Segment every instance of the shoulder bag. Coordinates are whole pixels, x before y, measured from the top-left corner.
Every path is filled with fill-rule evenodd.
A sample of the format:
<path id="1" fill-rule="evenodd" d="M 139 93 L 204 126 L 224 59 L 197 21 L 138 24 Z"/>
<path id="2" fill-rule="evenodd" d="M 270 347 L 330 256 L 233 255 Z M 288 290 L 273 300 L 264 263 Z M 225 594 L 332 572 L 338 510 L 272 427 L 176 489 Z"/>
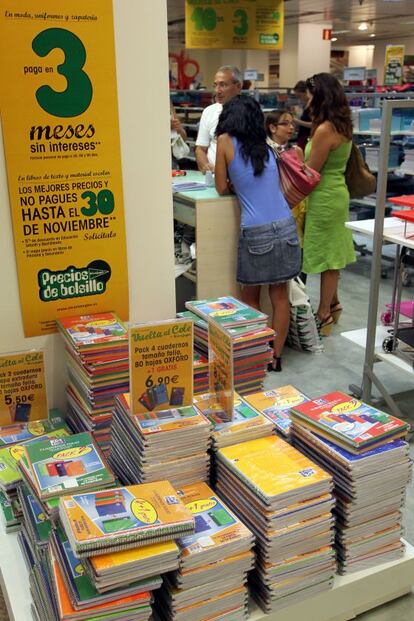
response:
<path id="1" fill-rule="evenodd" d="M 364 160 L 358 146 L 353 142 L 345 173 L 346 184 L 349 190 L 350 198 L 362 198 L 376 191 L 376 178 L 370 171 L 368 166 Z"/>
<path id="2" fill-rule="evenodd" d="M 279 171 L 280 185 L 282 191 L 291 209 L 303 200 L 313 191 L 320 181 L 320 174 L 308 166 L 297 157 L 296 149 L 292 148 L 285 150 L 275 147 L 272 148 L 275 155 Z"/>

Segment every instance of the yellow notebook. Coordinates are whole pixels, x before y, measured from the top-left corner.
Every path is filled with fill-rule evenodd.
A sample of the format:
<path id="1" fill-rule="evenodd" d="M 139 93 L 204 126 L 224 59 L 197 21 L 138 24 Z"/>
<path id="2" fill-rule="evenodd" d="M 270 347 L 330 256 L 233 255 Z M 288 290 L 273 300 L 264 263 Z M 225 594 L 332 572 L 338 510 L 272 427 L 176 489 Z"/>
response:
<path id="1" fill-rule="evenodd" d="M 95 556 L 89 559 L 95 573 L 99 575 L 101 573 L 111 569 L 117 569 L 121 567 L 151 559 L 155 559 L 167 555 L 175 553 L 178 555 L 179 553 L 178 547 L 174 541 L 163 542 L 152 544 L 142 547 Z"/>
<path id="2" fill-rule="evenodd" d="M 330 487 L 332 480 L 331 476 L 285 441 L 275 436 L 270 436 L 220 449 L 217 454 L 218 459 L 261 498 L 268 503 L 280 496 L 299 490 L 320 484 L 321 493 L 325 493 Z"/>

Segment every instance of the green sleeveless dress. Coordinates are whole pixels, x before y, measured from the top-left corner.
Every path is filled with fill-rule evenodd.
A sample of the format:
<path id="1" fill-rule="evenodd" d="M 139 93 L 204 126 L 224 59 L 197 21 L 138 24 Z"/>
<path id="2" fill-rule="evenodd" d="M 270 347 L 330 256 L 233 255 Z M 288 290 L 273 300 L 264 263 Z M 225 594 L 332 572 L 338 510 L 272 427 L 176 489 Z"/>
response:
<path id="1" fill-rule="evenodd" d="M 345 228 L 344 223 L 349 220 L 349 193 L 345 181 L 344 175 L 351 148 L 351 141 L 342 144 L 330 153 L 321 171 L 321 181 L 314 191 L 309 195 L 307 202 L 304 239 L 303 272 L 308 273 L 320 273 L 330 269 L 342 269 L 348 264 L 356 261 L 351 231 Z M 309 141 L 305 150 L 305 161 L 309 159 L 313 141 Z"/>

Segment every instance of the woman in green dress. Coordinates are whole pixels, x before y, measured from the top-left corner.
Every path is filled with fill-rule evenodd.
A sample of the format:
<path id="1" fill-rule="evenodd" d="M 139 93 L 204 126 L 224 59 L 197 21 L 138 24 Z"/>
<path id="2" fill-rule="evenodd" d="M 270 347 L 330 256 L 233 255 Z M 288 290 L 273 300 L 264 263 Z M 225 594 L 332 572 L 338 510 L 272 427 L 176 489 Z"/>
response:
<path id="1" fill-rule="evenodd" d="M 312 121 L 311 138 L 306 147 L 305 159 L 309 166 L 321 173 L 320 183 L 308 198 L 305 226 L 303 271 L 308 274 L 321 273 L 319 306 L 317 312 L 317 318 L 322 336 L 330 334 L 333 324 L 337 321 L 342 310 L 338 296 L 339 270 L 356 260 L 351 231 L 345 228 L 344 224 L 349 218 L 349 194 L 345 180 L 345 171 L 352 145 L 352 125 L 350 109 L 343 89 L 337 79 L 326 73 L 320 73 L 307 80 L 307 86 L 311 95 L 310 110 Z"/>

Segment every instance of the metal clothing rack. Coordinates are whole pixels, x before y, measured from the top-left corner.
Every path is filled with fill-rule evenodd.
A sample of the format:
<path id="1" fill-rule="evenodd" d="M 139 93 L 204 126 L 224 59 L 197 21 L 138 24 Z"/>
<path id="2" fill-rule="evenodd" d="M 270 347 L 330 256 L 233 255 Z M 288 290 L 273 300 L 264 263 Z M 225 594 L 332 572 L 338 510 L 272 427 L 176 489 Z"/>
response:
<path id="1" fill-rule="evenodd" d="M 373 246 L 369 300 L 365 357 L 363 371 L 361 395 L 363 401 L 368 402 L 372 400 L 372 384 L 377 388 L 394 415 L 401 417 L 402 415 L 397 405 L 383 384 L 376 375 L 374 371 L 374 363 L 379 360 L 375 352 L 375 347 L 378 311 L 379 290 L 381 277 L 381 256 L 384 233 L 384 223 L 388 170 L 388 164 L 392 117 L 393 111 L 399 109 L 410 109 L 414 107 L 413 102 L 409 100 L 387 99 L 382 101 L 382 115 L 380 145 L 379 163 L 376 198 L 376 211 L 373 238 Z M 399 278 L 399 267 L 400 247 L 405 245 L 401 238 L 397 248 L 394 278 Z M 354 386 L 349 386 L 352 391 Z"/>

